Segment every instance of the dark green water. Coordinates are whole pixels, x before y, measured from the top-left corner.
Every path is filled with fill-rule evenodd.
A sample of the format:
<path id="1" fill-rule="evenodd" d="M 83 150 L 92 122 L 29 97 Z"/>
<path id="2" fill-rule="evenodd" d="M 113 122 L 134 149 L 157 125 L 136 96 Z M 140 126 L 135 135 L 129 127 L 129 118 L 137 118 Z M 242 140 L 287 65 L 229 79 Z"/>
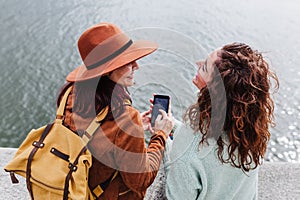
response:
<path id="1" fill-rule="evenodd" d="M 234 0 L 230 1 L 218 0 L 211 2 L 202 0 L 182 1 L 161 0 L 145 1 L 131 0 L 91 1 L 67 0 L 69 1 L 38 0 L 0 0 L 2 10 L 0 14 L 1 19 L 0 34 L 1 52 L 0 119 L 0 146 L 7 147 L 16 147 L 22 142 L 30 128 L 36 128 L 52 120 L 55 113 L 55 104 L 56 96 L 67 74 L 81 63 L 77 47 L 77 40 L 82 32 L 91 25 L 104 21 L 116 23 L 134 39 L 144 38 L 156 41 L 160 44 L 160 49 L 154 54 L 140 61 L 141 68 L 136 74 L 137 85 L 131 89 L 135 107 L 143 111 L 148 107 L 148 100 L 153 92 L 171 94 L 174 114 L 179 119 L 185 109 L 196 97 L 195 89 L 190 81 L 195 72 L 194 61 L 205 58 L 209 52 L 225 44 L 237 41 L 247 43 L 259 50 L 264 52 L 280 79 L 280 92 L 274 95 L 276 106 L 275 115 L 277 126 L 271 129 L 272 137 L 268 148 L 267 159 L 273 161 L 279 161 L 300 162 L 300 69 L 299 65 L 300 61 L 300 3 L 295 0 L 282 1 L 276 0 L 259 1 L 255 0 L 250 2 Z"/>

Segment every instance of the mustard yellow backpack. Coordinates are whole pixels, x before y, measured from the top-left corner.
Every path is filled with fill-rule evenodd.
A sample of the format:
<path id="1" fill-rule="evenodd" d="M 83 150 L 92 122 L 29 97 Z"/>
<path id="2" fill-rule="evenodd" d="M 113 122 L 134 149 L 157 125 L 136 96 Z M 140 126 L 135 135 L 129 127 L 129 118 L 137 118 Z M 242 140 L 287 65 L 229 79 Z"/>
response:
<path id="1" fill-rule="evenodd" d="M 93 199 L 97 196 L 100 196 L 103 190 L 97 191 L 91 192 L 88 186 L 88 173 L 92 163 L 92 155 L 86 147 L 87 144 L 107 114 L 108 108 L 104 108 L 95 118 L 86 130 L 82 138 L 72 131 L 63 125 L 64 112 L 67 99 L 72 87 L 69 87 L 65 93 L 58 108 L 56 118 L 53 123 L 44 126 L 38 129 L 31 130 L 28 135 L 18 149 L 12 160 L 5 166 L 5 171 L 10 172 L 13 184 L 18 182 L 14 174 L 18 174 L 26 178 L 26 185 L 32 199 L 61 199 L 65 200 L 69 199 L 88 200 Z"/>

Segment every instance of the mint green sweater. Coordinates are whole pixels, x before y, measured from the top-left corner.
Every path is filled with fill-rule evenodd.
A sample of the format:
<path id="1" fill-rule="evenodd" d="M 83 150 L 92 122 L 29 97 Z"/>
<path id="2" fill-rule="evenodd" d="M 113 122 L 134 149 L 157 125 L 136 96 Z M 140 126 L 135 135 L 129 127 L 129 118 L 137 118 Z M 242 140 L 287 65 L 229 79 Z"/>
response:
<path id="1" fill-rule="evenodd" d="M 167 166 L 167 175 L 166 194 L 169 200 L 230 200 L 234 199 L 239 200 L 248 200 L 257 199 L 258 169 L 252 170 L 248 173 L 244 173 L 241 169 L 235 168 L 228 164 L 222 164 L 219 160 L 216 153 L 217 144 L 213 138 L 208 140 L 209 145 L 199 145 L 201 138 L 200 134 L 195 135 L 191 130 L 183 125 L 182 125 L 175 131 L 172 148 Z M 224 154 L 226 157 L 227 147 L 224 147 Z M 222 137 L 226 140 L 225 136 Z"/>

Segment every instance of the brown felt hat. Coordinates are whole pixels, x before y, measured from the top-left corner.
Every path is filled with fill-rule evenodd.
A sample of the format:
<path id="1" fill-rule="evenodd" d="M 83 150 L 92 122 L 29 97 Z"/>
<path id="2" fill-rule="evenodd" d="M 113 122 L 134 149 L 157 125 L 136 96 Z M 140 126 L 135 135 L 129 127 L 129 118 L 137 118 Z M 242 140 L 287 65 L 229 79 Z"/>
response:
<path id="1" fill-rule="evenodd" d="M 91 27 L 84 32 L 81 36 L 78 41 L 78 48 L 82 59 L 84 64 L 78 67 L 67 76 L 66 80 L 70 82 L 82 81 L 94 78 L 110 72 L 127 64 L 145 56 L 153 52 L 158 48 L 157 44 L 151 41 L 141 40 L 137 41 L 133 41 L 119 28 L 115 25 L 110 23 L 101 23 Z"/>

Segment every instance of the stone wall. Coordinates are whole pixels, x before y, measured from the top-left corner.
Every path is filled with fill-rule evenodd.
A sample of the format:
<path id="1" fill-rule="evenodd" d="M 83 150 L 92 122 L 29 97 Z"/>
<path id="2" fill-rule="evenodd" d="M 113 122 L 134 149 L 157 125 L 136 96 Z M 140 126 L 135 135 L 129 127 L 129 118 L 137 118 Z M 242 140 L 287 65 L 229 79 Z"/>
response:
<path id="1" fill-rule="evenodd" d="M 266 162 L 260 167 L 259 178 L 259 199 L 266 200 L 268 199 L 273 200 L 279 200 L 300 199 L 300 163 L 287 163 L 283 162 L 279 163 Z M 21 177 L 19 177 L 20 183 L 15 185 L 11 185 L 10 176 L 3 169 L 6 164 L 12 157 L 17 149 L 9 148 L 0 148 L 0 199 L 6 199 L 23 200 L 30 199 L 27 192 L 26 187 L 25 180 Z M 165 171 L 161 170 L 158 175 L 154 182 L 148 190 L 145 199 L 148 200 L 160 199 L 164 199 L 164 172 Z"/>

